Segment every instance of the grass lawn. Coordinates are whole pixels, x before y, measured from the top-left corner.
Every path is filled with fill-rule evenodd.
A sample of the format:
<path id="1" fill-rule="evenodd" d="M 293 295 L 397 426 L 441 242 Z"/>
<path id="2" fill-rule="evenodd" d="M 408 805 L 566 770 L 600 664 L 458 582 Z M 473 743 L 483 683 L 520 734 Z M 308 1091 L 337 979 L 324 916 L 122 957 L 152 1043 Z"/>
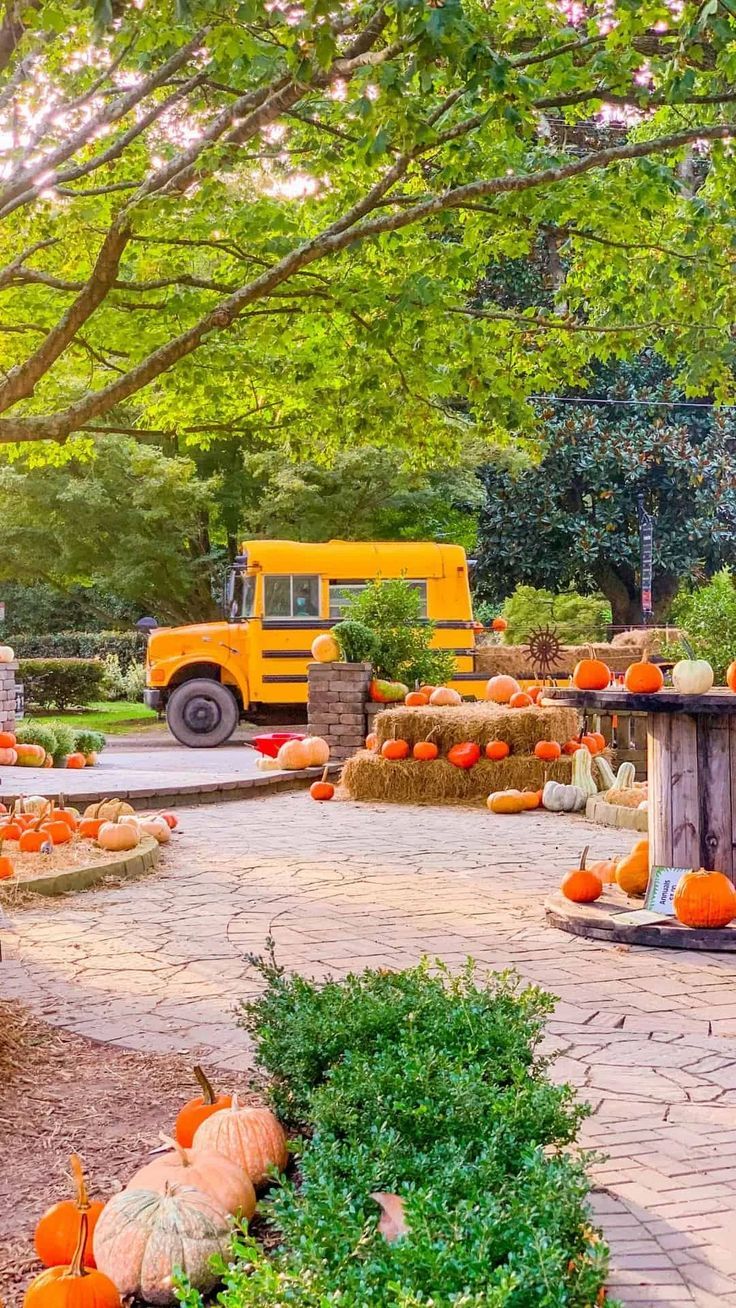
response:
<path id="1" fill-rule="evenodd" d="M 157 721 L 157 714 L 140 702 L 116 701 L 118 702 L 95 702 L 84 709 L 38 715 L 29 713 L 28 716 L 38 723 L 49 723 L 55 721 L 67 722 L 70 726 L 97 730 L 111 734 L 123 734 L 155 725 Z"/>

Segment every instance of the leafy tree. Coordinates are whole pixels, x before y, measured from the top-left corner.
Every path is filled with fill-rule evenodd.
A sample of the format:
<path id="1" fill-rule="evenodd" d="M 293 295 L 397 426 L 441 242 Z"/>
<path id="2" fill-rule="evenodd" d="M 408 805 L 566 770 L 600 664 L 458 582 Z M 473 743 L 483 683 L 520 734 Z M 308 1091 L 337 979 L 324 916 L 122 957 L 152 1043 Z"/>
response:
<path id="1" fill-rule="evenodd" d="M 350 624 L 362 624 L 375 635 L 376 644 L 372 657 L 376 677 L 403 681 L 411 687 L 416 683 L 442 683 L 450 679 L 454 670 L 454 658 L 452 653 L 429 649 L 434 626 L 421 618 L 421 599 L 415 588 L 402 578 L 383 579 L 378 578 L 350 601 L 346 616 Z"/>
<path id="2" fill-rule="evenodd" d="M 94 457 L 57 466 L 35 467 L 26 461 L 0 467 L 0 520 L 3 524 L 0 558 L 0 586 L 6 579 L 30 585 L 41 583 L 65 595 L 69 589 L 89 588 L 94 604 L 111 593 L 136 613 L 152 612 L 160 621 L 177 622 L 216 615 L 217 609 L 212 597 L 212 570 L 218 556 L 210 547 L 208 531 L 208 483 L 197 480 L 192 462 L 164 456 L 158 448 L 107 436 L 96 443 Z"/>
<path id="3" fill-rule="evenodd" d="M 1 443 L 48 442 L 47 459 L 73 434 L 103 429 L 179 438 L 204 446 L 219 436 L 278 436 L 297 459 L 359 443 L 410 448 L 417 462 L 459 441 L 472 423 L 518 430 L 533 421 L 525 396 L 579 380 L 589 359 L 634 350 L 654 338 L 667 358 L 684 358 L 692 383 L 726 397 L 732 389 L 734 295 L 729 262 L 734 181 L 734 22 L 720 5 L 692 0 L 480 4 L 475 0 L 305 0 L 301 5 L 243 0 L 132 3 L 102 0 L 14 0 L 0 21 L 0 90 L 7 129 L 0 140 Z M 541 235 L 552 243 L 553 284 L 522 310 L 473 296 L 491 261 L 525 256 Z"/>
<path id="4" fill-rule="evenodd" d="M 482 474 L 486 497 L 480 520 L 479 569 L 475 584 L 482 596 L 492 599 L 507 595 L 518 582 L 559 590 L 570 586 L 601 591 L 610 602 L 614 625 L 625 626 L 641 622 L 639 561 L 640 543 L 637 505 L 640 498 L 655 519 L 653 604 L 656 618 L 664 619 L 683 578 L 710 575 L 732 557 L 736 541 L 736 421 L 731 412 L 677 407 L 682 394 L 667 377 L 664 365 L 646 357 L 635 364 L 601 371 L 596 389 L 585 394 L 603 403 L 550 405 L 543 413 L 544 433 L 537 462 L 518 472 L 489 467 Z M 625 404 L 641 398 L 651 401 L 651 408 Z"/>
<path id="5" fill-rule="evenodd" d="M 564 644 L 578 644 L 597 641 L 605 638 L 605 630 L 611 619 L 610 606 L 603 598 L 591 595 L 585 596 L 570 590 L 555 594 L 551 591 L 520 584 L 503 605 L 503 615 L 508 622 L 503 641 L 508 644 L 525 643 L 533 629 L 550 626 Z"/>
<path id="6" fill-rule="evenodd" d="M 736 658 L 736 590 L 732 573 L 725 568 L 713 577 L 708 584 L 693 590 L 685 590 L 675 601 L 672 615 L 675 625 L 684 631 L 697 657 L 707 659 L 713 666 L 717 681 L 723 684 L 727 667 Z M 682 646 L 676 646 L 670 652 L 677 658 L 690 657 Z"/>

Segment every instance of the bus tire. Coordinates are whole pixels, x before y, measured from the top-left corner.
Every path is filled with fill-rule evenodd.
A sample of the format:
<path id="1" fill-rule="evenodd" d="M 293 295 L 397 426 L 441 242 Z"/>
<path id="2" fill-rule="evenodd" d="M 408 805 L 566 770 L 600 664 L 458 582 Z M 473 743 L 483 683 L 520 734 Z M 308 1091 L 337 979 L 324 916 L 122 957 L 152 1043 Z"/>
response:
<path id="1" fill-rule="evenodd" d="M 208 678 L 198 678 L 184 682 L 173 691 L 168 700 L 166 711 L 167 724 L 173 736 L 183 745 L 193 748 L 213 748 L 227 741 L 233 733 L 239 721 L 238 704 L 229 689 L 217 682 Z"/>

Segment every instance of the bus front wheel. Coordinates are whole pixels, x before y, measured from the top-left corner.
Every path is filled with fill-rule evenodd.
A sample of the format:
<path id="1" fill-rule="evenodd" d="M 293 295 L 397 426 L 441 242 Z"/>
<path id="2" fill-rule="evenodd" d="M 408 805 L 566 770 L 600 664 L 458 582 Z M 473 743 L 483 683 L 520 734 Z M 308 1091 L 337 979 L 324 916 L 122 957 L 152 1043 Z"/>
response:
<path id="1" fill-rule="evenodd" d="M 182 744 L 194 748 L 210 748 L 225 743 L 233 733 L 239 721 L 239 707 L 232 693 L 218 682 L 205 678 L 199 678 L 185 682 L 175 689 L 169 698 L 166 709 L 167 724 L 174 737 Z"/>

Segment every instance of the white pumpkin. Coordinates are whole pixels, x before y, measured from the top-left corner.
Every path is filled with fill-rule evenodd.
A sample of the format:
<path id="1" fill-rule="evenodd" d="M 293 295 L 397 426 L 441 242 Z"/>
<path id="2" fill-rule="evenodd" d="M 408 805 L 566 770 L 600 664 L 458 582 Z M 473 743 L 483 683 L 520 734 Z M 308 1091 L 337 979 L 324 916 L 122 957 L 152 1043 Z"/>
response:
<path id="1" fill-rule="evenodd" d="M 303 745 L 309 756 L 309 766 L 323 766 L 328 763 L 330 756 L 330 748 L 328 743 L 324 738 L 317 736 L 308 736 L 303 740 Z"/>
<path id="2" fill-rule="evenodd" d="M 139 820 L 139 828 L 142 833 L 156 839 L 159 844 L 169 843 L 171 837 L 171 831 L 168 825 L 164 819 L 160 817 L 145 817 Z"/>
<path id="3" fill-rule="evenodd" d="M 551 780 L 544 785 L 542 796 L 542 804 L 545 809 L 554 812 L 565 812 L 580 811 L 585 807 L 586 797 L 583 791 L 577 785 L 567 785 Z"/>
<path id="4" fill-rule="evenodd" d="M 18 814 L 32 814 L 37 817 L 46 812 L 51 802 L 47 796 L 31 795 L 32 796 L 22 797 L 17 800 L 13 810 Z"/>
<path id="5" fill-rule="evenodd" d="M 672 680 L 674 689 L 680 693 L 688 695 L 701 695 L 711 689 L 714 683 L 714 672 L 710 664 L 705 659 L 684 659 L 675 664 L 672 670 Z"/>
<path id="6" fill-rule="evenodd" d="M 266 756 L 261 756 L 256 762 L 256 766 L 259 771 L 268 772 L 281 770 L 281 766 L 277 759 Z"/>
<path id="7" fill-rule="evenodd" d="M 7 645 L 0 645 L 0 663 L 9 663 L 14 661 L 15 657 L 13 649 Z"/>
<path id="8" fill-rule="evenodd" d="M 115 852 L 124 852 L 134 849 L 138 845 L 140 838 L 138 831 L 129 825 L 107 821 L 103 823 L 98 832 L 97 843 L 103 849 Z"/>

